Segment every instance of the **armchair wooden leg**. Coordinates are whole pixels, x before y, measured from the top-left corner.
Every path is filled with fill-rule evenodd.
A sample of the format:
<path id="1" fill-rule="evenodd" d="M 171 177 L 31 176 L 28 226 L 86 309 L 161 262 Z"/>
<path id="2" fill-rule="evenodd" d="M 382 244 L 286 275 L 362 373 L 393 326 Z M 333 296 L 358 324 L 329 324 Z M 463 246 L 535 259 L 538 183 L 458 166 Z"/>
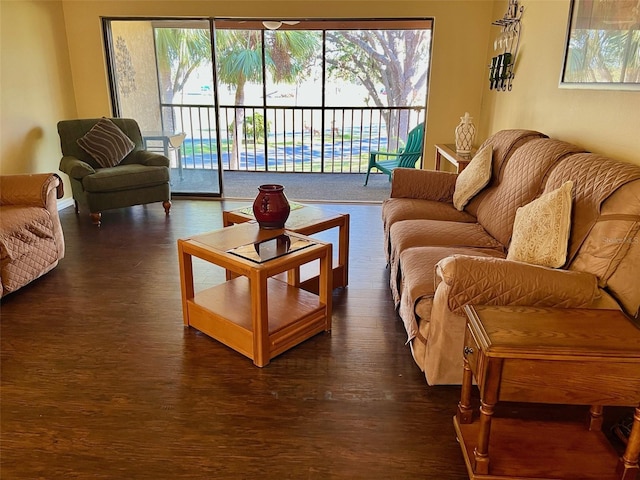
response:
<path id="1" fill-rule="evenodd" d="M 101 212 L 96 212 L 98 213 L 91 212 L 90 215 L 91 219 L 93 224 L 99 227 L 101 224 Z"/>
<path id="2" fill-rule="evenodd" d="M 171 202 L 169 201 L 163 201 L 163 205 L 166 215 L 169 215 L 171 206 Z"/>

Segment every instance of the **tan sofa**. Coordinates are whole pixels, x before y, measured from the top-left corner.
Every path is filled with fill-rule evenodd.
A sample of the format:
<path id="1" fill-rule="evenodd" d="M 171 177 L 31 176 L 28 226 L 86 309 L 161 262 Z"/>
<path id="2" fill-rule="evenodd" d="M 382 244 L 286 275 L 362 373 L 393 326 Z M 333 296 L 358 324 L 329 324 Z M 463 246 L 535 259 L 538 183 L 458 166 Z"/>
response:
<path id="1" fill-rule="evenodd" d="M 34 174 L 30 175 L 0 175 L 0 273 L 1 297 L 15 291 L 54 268 L 64 256 L 65 250 L 64 237 L 57 210 L 57 198 L 63 197 L 63 184 L 56 174 Z"/>
<path id="2" fill-rule="evenodd" d="M 492 176 L 487 186 L 468 203 L 463 212 L 456 210 L 452 203 L 457 174 L 443 172 L 399 169 L 394 172 L 390 198 L 384 202 L 382 211 L 385 234 L 385 249 L 390 270 L 390 285 L 398 311 L 406 329 L 414 360 L 423 371 L 429 384 L 460 384 L 462 376 L 462 353 L 465 319 L 461 308 L 466 304 L 546 306 L 570 308 L 582 307 L 623 309 L 629 316 L 637 317 L 640 303 L 640 233 L 640 167 L 583 151 L 577 146 L 547 137 L 542 133 L 523 130 L 506 130 L 495 133 L 480 146 L 493 145 Z M 550 268 L 506 259 L 511 239 L 516 210 L 547 192 L 557 189 L 567 180 L 573 181 L 571 226 L 566 264 L 560 268 Z"/>

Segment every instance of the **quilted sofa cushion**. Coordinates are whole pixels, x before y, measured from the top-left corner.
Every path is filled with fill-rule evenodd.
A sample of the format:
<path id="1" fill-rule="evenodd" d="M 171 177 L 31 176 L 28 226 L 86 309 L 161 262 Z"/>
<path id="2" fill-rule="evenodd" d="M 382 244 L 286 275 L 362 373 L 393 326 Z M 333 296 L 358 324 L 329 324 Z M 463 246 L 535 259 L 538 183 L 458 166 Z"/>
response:
<path id="1" fill-rule="evenodd" d="M 523 145 L 534 139 L 548 138 L 545 134 L 533 130 L 513 129 L 499 131 L 490 136 L 480 145 L 479 150 L 489 145 L 492 147 L 492 175 L 488 187 L 473 198 L 465 208 L 471 214 L 477 216 L 477 209 L 486 193 L 491 187 L 495 187 L 501 183 L 504 175 L 504 169 L 514 153 Z"/>
<path id="2" fill-rule="evenodd" d="M 383 211 L 382 216 L 384 225 L 389 227 L 396 222 L 404 220 L 415 220 L 419 219 L 438 220 L 471 223 L 476 221 L 475 217 L 464 211 L 459 211 L 450 203 L 428 200 L 408 198 L 388 198 L 383 201 Z"/>
<path id="3" fill-rule="evenodd" d="M 400 253 L 415 247 L 431 246 L 436 247 L 449 247 L 450 252 L 459 248 L 466 248 L 490 249 L 505 253 L 503 246 L 493 238 L 477 223 L 465 223 L 448 221 L 426 220 L 405 220 L 392 225 L 390 235 L 393 240 L 390 255 L 390 286 L 396 305 L 400 303 L 401 290 L 402 266 L 399 260 Z"/>
<path id="4" fill-rule="evenodd" d="M 82 180 L 82 184 L 84 189 L 89 192 L 109 192 L 130 190 L 159 185 L 168 184 L 169 180 L 169 170 L 165 167 L 153 167 L 137 164 L 132 164 L 120 165 L 110 168 L 98 169 L 94 174 L 86 176 Z"/>
<path id="5" fill-rule="evenodd" d="M 384 248 L 387 261 L 389 261 L 391 249 L 390 242 L 390 227 L 397 222 L 405 220 L 427 219 L 468 223 L 476 223 L 476 218 L 465 211 L 459 211 L 450 203 L 431 200 L 427 200 L 411 198 L 388 198 L 383 203 L 382 214 L 384 234 Z"/>
<path id="6" fill-rule="evenodd" d="M 495 250 L 478 248 L 440 247 L 423 246 L 406 250 L 401 253 L 399 262 L 402 266 L 402 292 L 399 309 L 400 315 L 404 323 L 408 336 L 408 343 L 418 335 L 418 314 L 428 323 L 429 318 L 428 314 L 422 316 L 417 308 L 419 301 L 421 309 L 428 308 L 432 303 L 428 300 L 433 298 L 437 286 L 436 277 L 436 266 L 439 261 L 454 254 L 504 258 L 504 253 Z"/>
<path id="7" fill-rule="evenodd" d="M 50 270 L 58 263 L 58 252 L 52 222 L 48 211 L 40 207 L 9 206 L 0 206 L 0 272 L 3 290 L 3 295 L 16 290 Z"/>
<path id="8" fill-rule="evenodd" d="M 582 151 L 580 148 L 562 141 L 551 139 L 536 139 L 526 143 L 517 150 L 504 168 L 504 177 L 500 185 L 488 192 L 478 207 L 477 216 L 478 222 L 485 228 L 487 232 L 503 245 L 508 246 L 511 237 L 516 213 L 518 208 L 529 203 L 539 195 L 544 187 L 544 181 L 548 173 L 556 163 L 573 153 Z"/>

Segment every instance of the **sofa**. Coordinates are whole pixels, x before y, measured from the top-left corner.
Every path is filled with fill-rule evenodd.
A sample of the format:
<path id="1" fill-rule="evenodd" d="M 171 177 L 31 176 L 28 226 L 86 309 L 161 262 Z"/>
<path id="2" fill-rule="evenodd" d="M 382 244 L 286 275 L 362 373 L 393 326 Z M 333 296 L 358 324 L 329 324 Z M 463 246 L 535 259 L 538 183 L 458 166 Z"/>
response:
<path id="1" fill-rule="evenodd" d="M 382 212 L 386 255 L 390 272 L 390 286 L 398 313 L 404 324 L 414 360 L 424 373 L 428 384 L 461 384 L 463 368 L 462 353 L 466 321 L 464 305 L 513 305 L 542 307 L 619 309 L 637 319 L 640 302 L 640 284 L 637 273 L 640 267 L 640 166 L 614 160 L 538 132 L 527 130 L 502 130 L 486 139 L 478 150 L 488 147 L 491 170 L 488 182 L 460 211 L 453 203 L 459 174 L 437 171 L 397 169 L 393 175 L 390 197 L 383 202 Z M 566 187 L 570 188 L 563 256 L 559 264 L 552 267 L 523 260 L 514 253 L 514 225 L 526 210 Z M 535 216 L 531 225 L 537 229 Z"/>
<path id="2" fill-rule="evenodd" d="M 0 296 L 5 296 L 17 290 L 53 269 L 65 255 L 65 243 L 57 208 L 57 199 L 63 197 L 63 185 L 61 179 L 55 174 L 0 175 Z"/>

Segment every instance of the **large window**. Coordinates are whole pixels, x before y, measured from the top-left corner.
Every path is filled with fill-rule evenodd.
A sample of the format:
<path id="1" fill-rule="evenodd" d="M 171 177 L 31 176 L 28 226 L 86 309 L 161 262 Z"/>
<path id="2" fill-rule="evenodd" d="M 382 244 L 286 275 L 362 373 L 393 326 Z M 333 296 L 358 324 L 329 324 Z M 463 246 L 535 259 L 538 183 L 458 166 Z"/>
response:
<path id="1" fill-rule="evenodd" d="M 401 149 L 408 132 L 425 118 L 432 29 L 430 20 L 356 21 L 311 21 L 289 22 L 274 31 L 264 27 L 263 22 L 252 20 L 110 20 L 105 21 L 115 114 L 137 118 L 149 140 L 169 153 L 181 182 L 172 187 L 179 190 L 189 176 L 200 170 L 236 170 L 361 173 L 366 170 L 369 150 Z M 185 139 L 176 147 L 163 139 L 185 132 Z M 186 186 L 187 192 L 200 191 L 192 186 Z"/>

